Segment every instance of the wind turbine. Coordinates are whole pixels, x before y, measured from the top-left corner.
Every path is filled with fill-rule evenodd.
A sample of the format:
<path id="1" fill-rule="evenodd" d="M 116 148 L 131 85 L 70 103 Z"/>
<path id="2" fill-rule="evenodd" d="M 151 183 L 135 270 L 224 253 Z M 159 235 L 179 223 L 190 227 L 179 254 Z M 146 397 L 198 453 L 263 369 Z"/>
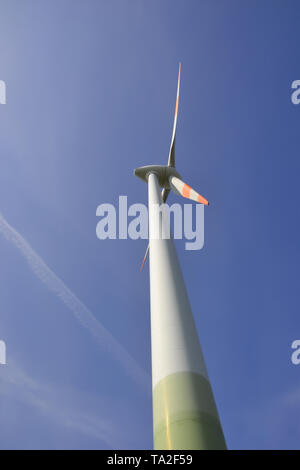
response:
<path id="1" fill-rule="evenodd" d="M 136 176 L 148 183 L 149 225 L 149 243 L 142 265 L 143 266 L 150 248 L 150 287 L 152 372 L 154 449 L 226 449 L 225 440 L 203 356 L 175 248 L 171 237 L 163 238 L 162 233 L 169 233 L 169 219 L 162 210 L 161 228 L 162 226 L 161 236 L 157 237 L 157 217 L 153 216 L 153 207 L 165 203 L 171 189 L 177 194 L 208 206 L 208 201 L 184 182 L 175 168 L 175 145 L 179 95 L 181 63 L 179 65 L 177 92 L 173 130 L 167 166 L 155 165 L 141 167 L 134 170 Z"/>

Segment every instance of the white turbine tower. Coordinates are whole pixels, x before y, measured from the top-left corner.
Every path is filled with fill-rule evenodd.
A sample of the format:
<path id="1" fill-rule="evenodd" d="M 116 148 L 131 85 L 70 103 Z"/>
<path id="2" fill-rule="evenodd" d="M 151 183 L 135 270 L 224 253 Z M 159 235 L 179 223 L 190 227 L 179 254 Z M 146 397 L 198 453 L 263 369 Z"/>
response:
<path id="1" fill-rule="evenodd" d="M 134 172 L 136 176 L 148 183 L 149 213 L 149 244 L 142 264 L 142 268 L 150 248 L 150 291 L 153 406 L 154 449 L 225 449 L 226 445 L 211 386 L 209 380 L 194 321 L 175 248 L 171 237 L 165 238 L 161 235 L 169 233 L 169 219 L 162 209 L 161 232 L 158 228 L 159 222 L 154 209 L 165 202 L 171 189 L 176 193 L 208 206 L 208 201 L 189 186 L 183 182 L 175 167 L 175 143 L 180 81 L 180 63 L 179 65 L 177 95 L 173 131 L 167 166 L 153 165 L 137 168 Z"/>

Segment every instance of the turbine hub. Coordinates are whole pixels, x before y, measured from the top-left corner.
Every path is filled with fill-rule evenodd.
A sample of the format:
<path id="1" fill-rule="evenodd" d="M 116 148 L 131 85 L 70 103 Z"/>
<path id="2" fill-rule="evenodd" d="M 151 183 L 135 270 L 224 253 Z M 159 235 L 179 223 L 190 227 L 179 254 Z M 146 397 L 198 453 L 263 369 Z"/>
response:
<path id="1" fill-rule="evenodd" d="M 134 171 L 135 176 L 136 176 L 145 182 L 148 182 L 148 177 L 150 173 L 156 174 L 158 179 L 159 185 L 163 188 L 170 189 L 169 177 L 174 176 L 180 179 L 181 177 L 174 167 L 158 165 L 148 165 L 150 166 L 145 166 L 137 168 Z"/>

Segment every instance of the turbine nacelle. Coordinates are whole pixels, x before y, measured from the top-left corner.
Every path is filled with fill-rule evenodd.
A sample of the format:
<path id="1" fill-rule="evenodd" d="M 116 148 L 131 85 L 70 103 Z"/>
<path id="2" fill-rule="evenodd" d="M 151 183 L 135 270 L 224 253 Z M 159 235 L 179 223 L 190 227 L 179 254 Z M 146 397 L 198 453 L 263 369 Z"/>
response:
<path id="1" fill-rule="evenodd" d="M 181 177 L 174 167 L 159 165 L 149 165 L 147 166 L 139 167 L 134 170 L 134 174 L 144 182 L 148 182 L 148 177 L 150 173 L 156 174 L 160 187 L 167 189 L 171 189 L 170 180 L 171 177 L 175 177 L 181 180 Z"/>

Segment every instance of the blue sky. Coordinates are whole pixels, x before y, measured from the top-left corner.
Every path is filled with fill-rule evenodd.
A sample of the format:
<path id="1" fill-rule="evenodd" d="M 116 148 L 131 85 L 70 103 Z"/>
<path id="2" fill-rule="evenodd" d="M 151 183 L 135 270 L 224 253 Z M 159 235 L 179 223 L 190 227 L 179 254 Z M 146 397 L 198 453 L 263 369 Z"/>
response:
<path id="1" fill-rule="evenodd" d="M 72 0 L 0 1 L 0 77 L 7 85 L 7 105 L 0 105 L 0 338 L 7 343 L 7 366 L 0 366 L 0 448 L 152 448 L 152 439 L 149 292 L 148 266 L 141 275 L 139 269 L 146 245 L 145 241 L 96 239 L 96 206 L 105 202 L 116 204 L 120 195 L 128 195 L 128 203 L 147 202 L 147 186 L 133 176 L 135 166 L 167 162 L 175 101 L 178 61 L 183 62 L 176 148 L 177 166 L 184 179 L 212 202 L 205 212 L 205 247 L 198 252 L 184 251 L 184 241 L 175 241 L 224 430 L 229 448 L 299 448 L 300 368 L 291 363 L 291 342 L 300 338 L 298 270 L 299 262 L 299 131 L 300 107 L 291 104 L 291 82 L 300 78 L 298 53 L 300 6 L 294 1 L 210 1 Z M 181 202 L 177 196 L 170 195 L 170 202 Z"/>

